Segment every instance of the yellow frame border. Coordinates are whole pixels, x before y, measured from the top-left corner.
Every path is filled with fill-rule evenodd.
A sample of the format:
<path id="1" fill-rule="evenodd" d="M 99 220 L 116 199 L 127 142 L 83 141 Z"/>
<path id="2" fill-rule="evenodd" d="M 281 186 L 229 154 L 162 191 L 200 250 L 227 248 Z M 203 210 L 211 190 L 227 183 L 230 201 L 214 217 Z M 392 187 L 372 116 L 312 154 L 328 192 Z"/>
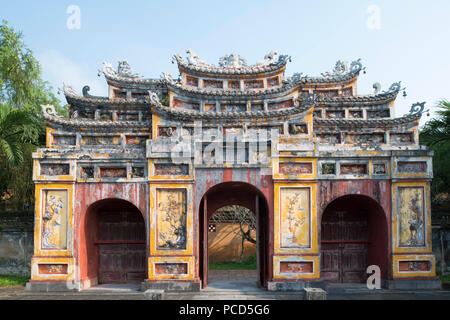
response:
<path id="1" fill-rule="evenodd" d="M 392 253 L 408 253 L 413 252 L 428 253 L 432 253 L 432 230 L 431 223 L 430 188 L 429 183 L 425 182 L 394 182 L 392 185 Z M 424 220 L 425 218 L 424 228 L 425 246 L 411 247 L 399 247 L 399 237 L 398 230 L 399 226 L 398 217 L 398 210 L 397 206 L 398 190 L 399 187 L 408 187 L 415 188 L 417 187 L 424 188 Z"/>
<path id="2" fill-rule="evenodd" d="M 76 273 L 75 267 L 76 267 L 74 258 L 41 258 L 37 257 L 32 259 L 31 264 L 31 280 L 75 280 L 75 271 Z M 68 269 L 67 274 L 39 274 L 39 264 L 68 264 Z"/>
<path id="3" fill-rule="evenodd" d="M 317 158 L 294 157 L 293 158 L 285 157 L 273 158 L 273 179 L 286 179 L 305 180 L 309 180 L 317 178 Z M 307 162 L 312 163 L 312 174 L 283 174 L 279 172 L 279 166 L 280 162 L 290 162 L 303 163 Z"/>
<path id="4" fill-rule="evenodd" d="M 68 256 L 72 255 L 73 249 L 73 241 L 74 231 L 73 227 L 74 223 L 73 218 L 74 188 L 74 184 L 52 183 L 43 183 L 35 185 L 35 217 L 34 240 L 34 256 Z M 67 224 L 67 249 L 57 250 L 59 249 L 49 249 L 45 250 L 41 249 L 42 219 L 43 209 L 42 196 L 44 190 L 67 190 L 68 192 Z"/>
<path id="5" fill-rule="evenodd" d="M 195 259 L 192 255 L 188 257 L 150 257 L 148 260 L 148 278 L 154 280 L 194 280 L 195 276 Z M 187 263 L 188 273 L 186 274 L 181 274 L 177 275 L 173 274 L 169 275 L 170 274 L 155 274 L 155 263 Z"/>
<path id="6" fill-rule="evenodd" d="M 274 187 L 274 254 L 305 254 L 318 253 L 318 240 L 317 217 L 316 192 L 317 186 L 315 182 L 303 183 L 299 182 L 293 183 L 281 183 L 275 182 Z M 311 242 L 309 248 L 281 248 L 280 230 L 281 218 L 280 207 L 281 203 L 280 192 L 281 194 L 280 188 L 310 188 L 310 236 Z"/>
<path id="7" fill-rule="evenodd" d="M 194 236 L 193 219 L 193 189 L 191 184 L 150 184 L 149 197 L 150 195 L 150 255 L 155 256 L 185 255 L 193 255 L 193 240 Z M 157 201 L 156 196 L 157 189 L 175 189 L 186 190 L 186 210 L 187 208 L 186 216 L 187 223 L 186 228 L 186 249 L 180 250 L 169 249 L 165 250 L 157 249 L 157 212 L 156 203 Z"/>
<path id="8" fill-rule="evenodd" d="M 273 278 L 276 279 L 320 279 L 320 260 L 319 256 L 273 256 Z M 313 273 L 280 273 L 280 266 L 281 262 L 313 262 Z"/>
<path id="9" fill-rule="evenodd" d="M 392 271 L 394 278 L 409 277 L 432 277 L 437 275 L 435 269 L 436 265 L 435 256 L 431 254 L 429 255 L 422 255 L 394 255 L 392 261 Z M 404 272 L 406 271 L 400 272 L 399 269 L 399 265 L 400 261 L 429 261 L 431 264 L 431 271 L 420 271 Z"/>

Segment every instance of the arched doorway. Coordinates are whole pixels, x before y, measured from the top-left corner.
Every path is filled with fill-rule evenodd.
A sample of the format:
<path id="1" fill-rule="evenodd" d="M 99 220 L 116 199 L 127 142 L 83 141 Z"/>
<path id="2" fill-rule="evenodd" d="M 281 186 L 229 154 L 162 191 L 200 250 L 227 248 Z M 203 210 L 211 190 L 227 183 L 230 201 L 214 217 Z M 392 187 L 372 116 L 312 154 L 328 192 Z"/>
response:
<path id="1" fill-rule="evenodd" d="M 208 229 L 211 216 L 219 209 L 224 207 L 233 205 L 245 207 L 255 214 L 256 218 L 256 249 L 257 271 L 257 282 L 258 286 L 264 287 L 268 276 L 268 250 L 269 246 L 268 225 L 268 217 L 269 211 L 266 199 L 262 193 L 252 185 L 240 182 L 225 182 L 213 187 L 205 193 L 200 203 L 199 212 L 199 231 L 200 236 L 199 247 L 199 256 L 200 258 L 199 271 L 203 289 L 207 286 L 208 282 L 209 257 L 208 250 Z"/>
<path id="2" fill-rule="evenodd" d="M 119 199 L 107 199 L 105 200 L 97 201 L 88 208 L 85 219 L 86 257 L 85 259 L 87 264 L 85 271 L 86 275 L 91 279 L 95 278 L 98 284 L 125 283 L 141 282 L 145 280 L 147 275 L 146 238 L 146 231 L 144 219 L 140 211 L 131 203 L 127 201 Z"/>
<path id="3" fill-rule="evenodd" d="M 208 225 L 208 240 L 209 272 L 209 281 L 239 280 L 252 281 L 256 283 L 257 279 L 256 246 L 256 215 L 248 209 L 242 206 L 234 205 L 222 207 L 218 210 L 209 218 Z M 225 270 L 234 270 L 232 271 L 223 271 Z"/>
<path id="4" fill-rule="evenodd" d="M 379 265 L 382 278 L 386 278 L 387 272 L 388 250 L 388 234 L 386 217 L 382 208 L 376 201 L 369 197 L 360 195 L 347 195 L 334 200 L 324 210 L 321 222 L 321 278 L 327 282 L 344 283 L 366 283 L 367 275 L 366 270 L 369 265 Z"/>

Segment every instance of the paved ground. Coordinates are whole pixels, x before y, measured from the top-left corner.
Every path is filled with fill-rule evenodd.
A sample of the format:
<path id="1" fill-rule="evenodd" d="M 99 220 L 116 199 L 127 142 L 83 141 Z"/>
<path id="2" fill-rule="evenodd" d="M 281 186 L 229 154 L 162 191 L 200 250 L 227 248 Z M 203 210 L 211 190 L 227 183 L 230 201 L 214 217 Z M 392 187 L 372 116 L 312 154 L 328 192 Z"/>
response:
<path id="1" fill-rule="evenodd" d="M 256 271 L 224 271 L 210 270 L 210 281 L 207 288 L 197 293 L 165 293 L 165 300 L 303 300 L 303 292 L 270 292 L 257 287 Z M 143 292 L 140 292 L 140 284 L 127 284 L 125 285 L 102 285 L 79 292 L 57 293 L 47 293 L 27 292 L 24 287 L 0 288 L 0 300 L 144 300 Z M 408 291 L 383 289 L 379 290 L 369 290 L 365 285 L 355 284 L 336 285 L 330 284 L 327 289 L 327 300 L 450 300 L 450 290 L 422 290 Z"/>
<path id="2" fill-rule="evenodd" d="M 209 282 L 218 281 L 223 281 L 221 280 L 228 281 L 257 281 L 257 271 L 255 270 L 209 270 L 208 272 Z"/>

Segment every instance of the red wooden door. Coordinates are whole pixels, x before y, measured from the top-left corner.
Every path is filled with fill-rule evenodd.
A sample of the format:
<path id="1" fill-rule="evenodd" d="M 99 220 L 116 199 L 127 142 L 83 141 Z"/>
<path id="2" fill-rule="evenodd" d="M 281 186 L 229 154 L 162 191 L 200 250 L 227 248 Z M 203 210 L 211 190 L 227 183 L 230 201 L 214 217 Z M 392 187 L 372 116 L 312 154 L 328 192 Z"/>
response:
<path id="1" fill-rule="evenodd" d="M 367 213 L 363 212 L 326 212 L 323 217 L 322 221 L 321 238 L 321 275 L 322 279 L 330 282 L 351 283 L 358 283 L 365 282 L 367 276 L 366 274 L 368 250 Z"/>
<path id="2" fill-rule="evenodd" d="M 142 282 L 146 277 L 146 259 L 145 224 L 140 212 L 130 210 L 122 212 L 99 212 L 99 235 L 97 243 L 99 250 L 99 284 L 111 283 Z"/>

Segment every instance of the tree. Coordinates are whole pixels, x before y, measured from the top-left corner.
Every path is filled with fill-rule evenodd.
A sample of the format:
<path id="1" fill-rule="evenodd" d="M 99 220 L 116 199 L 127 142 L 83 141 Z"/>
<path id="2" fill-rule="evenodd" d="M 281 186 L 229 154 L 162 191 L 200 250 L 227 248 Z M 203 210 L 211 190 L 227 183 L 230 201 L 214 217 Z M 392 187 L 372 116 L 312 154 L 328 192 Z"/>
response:
<path id="1" fill-rule="evenodd" d="M 42 80 L 40 63 L 34 58 L 32 51 L 25 46 L 22 33 L 15 31 L 5 20 L 0 25 L 0 203 L 1 207 L 5 207 L 5 202 L 13 203 L 13 209 L 21 210 L 30 205 L 33 199 L 32 164 L 31 156 L 37 147 L 45 145 L 45 125 L 42 115 L 41 105 L 51 104 L 55 106 L 60 114 L 65 114 L 65 107 L 61 107 L 59 102 L 48 83 Z"/>
<path id="2" fill-rule="evenodd" d="M 437 117 L 432 119 L 427 122 L 423 128 L 420 133 L 420 142 L 428 146 L 436 146 L 450 142 L 450 102 L 446 100 L 441 100 L 437 105 L 438 110 L 436 111 Z"/>
<path id="3" fill-rule="evenodd" d="M 254 214 L 248 209 L 244 207 L 236 205 L 232 205 L 221 209 L 225 212 L 218 212 L 214 214 L 211 218 L 211 222 L 220 223 L 225 221 L 229 223 L 239 224 L 239 230 L 241 238 L 241 246 L 240 261 L 242 261 L 244 257 L 245 251 L 245 242 L 247 241 L 251 243 L 256 244 L 256 240 L 251 235 L 252 231 L 256 230 L 256 218 Z M 226 211 L 230 214 L 225 214 Z"/>
<path id="4" fill-rule="evenodd" d="M 436 106 L 437 110 L 437 117 L 430 120 L 425 124 L 420 133 L 420 143 L 427 146 L 434 151 L 433 162 L 433 166 L 434 178 L 432 184 L 432 195 L 435 200 L 442 195 L 446 195 L 446 199 L 450 193 L 450 169 L 449 171 L 450 155 L 450 102 L 446 100 L 440 100 Z"/>

